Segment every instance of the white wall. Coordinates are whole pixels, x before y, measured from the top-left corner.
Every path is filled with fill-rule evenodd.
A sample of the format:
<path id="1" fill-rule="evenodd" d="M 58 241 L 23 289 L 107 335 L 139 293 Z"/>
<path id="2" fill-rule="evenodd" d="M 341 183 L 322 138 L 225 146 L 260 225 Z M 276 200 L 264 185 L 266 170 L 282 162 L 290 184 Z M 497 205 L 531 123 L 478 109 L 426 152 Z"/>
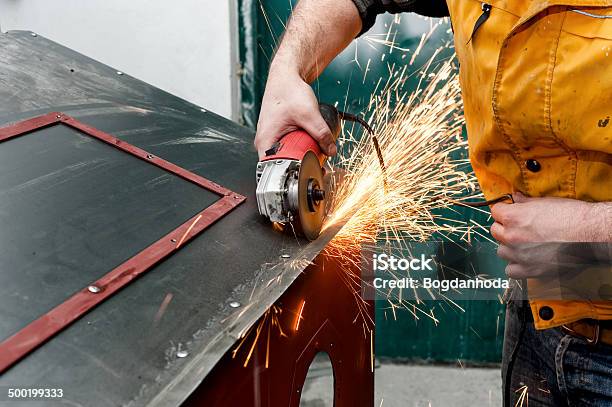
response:
<path id="1" fill-rule="evenodd" d="M 236 117 L 238 79 L 236 75 L 236 35 L 231 31 L 236 29 L 234 0 L 0 0 L 0 28 L 4 31 L 16 29 L 33 31 L 137 78 L 147 82 L 228 118 Z"/>

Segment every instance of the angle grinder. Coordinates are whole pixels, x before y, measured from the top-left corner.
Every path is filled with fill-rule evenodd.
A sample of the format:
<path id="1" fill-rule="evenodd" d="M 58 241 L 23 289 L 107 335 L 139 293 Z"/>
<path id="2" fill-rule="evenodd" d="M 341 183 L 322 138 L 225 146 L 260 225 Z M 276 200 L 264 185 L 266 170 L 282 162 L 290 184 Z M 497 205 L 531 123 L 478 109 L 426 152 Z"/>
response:
<path id="1" fill-rule="evenodd" d="M 257 163 L 256 177 L 257 185 L 256 194 L 259 213 L 273 222 L 292 225 L 294 230 L 310 240 L 314 240 L 319 236 L 328 208 L 327 202 L 329 198 L 331 185 L 326 181 L 324 165 L 328 158 L 321 150 L 316 140 L 303 130 L 295 130 L 285 135 L 269 149 L 265 153 L 265 157 Z M 333 106 L 326 104 L 320 104 L 319 109 L 336 141 L 339 135 L 342 120 L 358 122 L 371 131 L 368 125 L 360 118 L 351 114 L 339 111 Z"/>

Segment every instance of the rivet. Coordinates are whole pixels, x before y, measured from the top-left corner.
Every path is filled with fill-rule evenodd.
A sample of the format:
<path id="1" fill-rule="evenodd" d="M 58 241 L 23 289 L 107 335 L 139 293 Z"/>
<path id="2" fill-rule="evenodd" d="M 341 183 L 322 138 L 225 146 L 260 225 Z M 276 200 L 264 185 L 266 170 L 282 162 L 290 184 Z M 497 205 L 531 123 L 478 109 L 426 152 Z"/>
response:
<path id="1" fill-rule="evenodd" d="M 31 34 L 32 37 L 37 37 L 37 34 L 33 32 Z"/>
<path id="2" fill-rule="evenodd" d="M 177 357 L 180 358 L 184 358 L 188 356 L 189 354 L 189 352 L 185 350 L 179 350 L 176 354 Z"/>
<path id="3" fill-rule="evenodd" d="M 61 119 L 62 117 L 62 116 L 58 114 L 57 116 L 56 114 L 56 118 L 58 119 Z"/>
<path id="4" fill-rule="evenodd" d="M 177 241 L 177 240 L 173 238 L 172 237 L 171 242 L 176 243 Z"/>
<path id="5" fill-rule="evenodd" d="M 206 113 L 208 111 L 206 109 L 202 108 L 200 109 L 201 111 L 202 112 Z"/>
<path id="6" fill-rule="evenodd" d="M 123 75 L 123 72 L 119 71 L 117 71 L 116 74 L 119 75 Z"/>
<path id="7" fill-rule="evenodd" d="M 241 306 L 241 304 L 240 303 L 236 301 L 233 301 L 229 303 L 229 306 L 233 308 L 237 308 Z"/>
<path id="8" fill-rule="evenodd" d="M 285 254 L 281 255 L 281 257 L 286 259 L 292 257 L 288 254 Z"/>
<path id="9" fill-rule="evenodd" d="M 88 291 L 95 294 L 101 292 L 101 288 L 95 285 L 91 285 L 88 287 Z"/>

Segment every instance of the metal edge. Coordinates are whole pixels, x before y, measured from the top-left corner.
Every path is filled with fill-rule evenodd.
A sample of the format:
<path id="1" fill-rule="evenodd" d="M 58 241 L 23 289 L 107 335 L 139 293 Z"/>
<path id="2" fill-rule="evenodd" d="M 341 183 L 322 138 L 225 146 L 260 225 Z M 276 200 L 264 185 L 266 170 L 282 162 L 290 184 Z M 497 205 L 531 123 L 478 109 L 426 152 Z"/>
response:
<path id="1" fill-rule="evenodd" d="M 268 268 L 264 267 L 260 271 L 267 272 L 267 278 L 276 280 L 277 284 L 255 287 L 241 292 L 242 298 L 236 297 L 241 300 L 246 296 L 251 298 L 242 309 L 233 310 L 215 323 L 216 327 L 207 329 L 219 331 L 217 335 L 206 343 L 197 343 L 197 339 L 191 344 L 192 350 L 190 354 L 194 356 L 189 360 L 180 360 L 181 366 L 172 366 L 158 378 L 159 385 L 164 379 L 169 378 L 168 382 L 160 388 L 149 389 L 144 386 L 139 393 L 139 397 L 131 401 L 127 406 L 158 406 L 179 405 L 184 402 L 193 391 L 203 382 L 205 378 L 225 353 L 231 349 L 244 332 L 254 324 L 269 307 L 273 305 L 303 271 L 327 245 L 352 217 L 353 213 L 349 213 L 345 218 L 324 229 L 318 239 L 303 247 L 298 246 L 296 251 L 289 260 L 284 260 Z M 198 350 L 193 349 L 199 345 L 202 347 Z"/>

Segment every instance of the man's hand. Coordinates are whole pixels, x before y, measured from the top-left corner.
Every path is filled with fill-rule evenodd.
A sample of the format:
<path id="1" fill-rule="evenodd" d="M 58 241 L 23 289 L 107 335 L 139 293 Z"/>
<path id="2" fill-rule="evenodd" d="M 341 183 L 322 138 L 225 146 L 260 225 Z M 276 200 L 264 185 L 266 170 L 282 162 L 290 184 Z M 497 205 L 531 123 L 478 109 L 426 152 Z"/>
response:
<path id="1" fill-rule="evenodd" d="M 361 19 L 358 11 L 352 0 L 300 0 L 291 17 L 281 43 L 272 62 L 262 103 L 254 144 L 261 159 L 269 148 L 284 135 L 296 129 L 303 129 L 317 140 L 323 152 L 328 155 L 334 155 L 337 149 L 330 130 L 319 112 L 318 101 L 308 83 L 314 81 L 335 56 L 343 50 L 355 37 L 361 29 Z"/>
<path id="2" fill-rule="evenodd" d="M 332 156 L 336 154 L 336 145 L 330 130 L 320 113 L 317 99 L 311 87 L 295 72 L 280 72 L 273 68 L 270 72 L 263 99 L 254 143 L 260 159 L 264 157 L 264 152 L 268 149 L 285 134 L 298 129 L 303 129 L 318 142 L 323 152 L 327 155 Z"/>
<path id="3" fill-rule="evenodd" d="M 559 271 L 559 267 L 567 263 L 560 259 L 567 254 L 562 252 L 568 245 L 550 243 L 591 242 L 612 242 L 612 204 L 608 202 L 592 203 L 571 199 L 547 197 L 541 198 L 528 198 L 519 193 L 514 195 L 515 204 L 498 203 L 491 208 L 491 213 L 495 221 L 491 228 L 491 234 L 499 242 L 498 255 L 509 262 L 506 272 L 510 278 L 540 277 L 552 270 Z"/>

